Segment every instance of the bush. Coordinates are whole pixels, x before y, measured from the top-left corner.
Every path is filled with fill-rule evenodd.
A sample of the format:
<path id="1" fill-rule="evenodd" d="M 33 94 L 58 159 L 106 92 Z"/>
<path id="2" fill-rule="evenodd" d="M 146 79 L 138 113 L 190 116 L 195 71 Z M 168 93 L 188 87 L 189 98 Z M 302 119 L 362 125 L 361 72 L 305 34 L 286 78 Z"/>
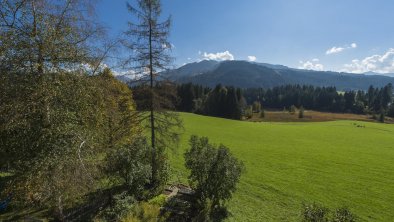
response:
<path id="1" fill-rule="evenodd" d="M 142 202 L 138 204 L 137 204 L 128 214 L 122 217 L 120 221 L 123 222 L 155 222 L 166 221 L 166 217 L 165 215 L 161 215 L 160 206 L 158 206 L 154 204 L 150 204 L 146 202 Z"/>
<path id="2" fill-rule="evenodd" d="M 134 207 L 136 203 L 135 199 L 131 196 L 128 195 L 127 192 L 123 192 L 123 193 L 116 195 L 113 196 L 113 202 L 112 202 L 110 207 L 109 207 L 103 211 L 103 215 L 104 219 L 109 220 L 119 220 L 121 219 L 130 213 Z"/>
<path id="3" fill-rule="evenodd" d="M 305 222 L 354 222 L 356 221 L 356 217 L 353 213 L 352 214 L 348 208 L 344 207 L 336 209 L 332 214 L 329 214 L 330 210 L 324 206 L 314 203 L 307 205 L 303 204 L 302 217 L 302 221 Z"/>
<path id="4" fill-rule="evenodd" d="M 335 222 L 355 222 L 356 220 L 356 219 L 355 215 L 350 212 L 346 207 L 344 207 L 342 208 L 336 209 L 334 213 L 332 221 Z"/>
<path id="5" fill-rule="evenodd" d="M 209 143 L 208 138 L 204 137 L 200 138 L 196 136 L 191 136 L 190 141 L 190 149 L 185 152 L 185 167 L 190 170 L 189 182 L 194 189 L 198 200 L 196 204 L 199 212 L 207 212 L 211 217 L 216 216 L 218 212 L 222 212 L 224 201 L 228 200 L 232 197 L 232 193 L 236 190 L 236 186 L 243 171 L 243 163 L 233 157 L 228 148 L 223 145 L 215 146 Z"/>
<path id="6" fill-rule="evenodd" d="M 302 221 L 305 222 L 328 222 L 328 215 L 329 209 L 315 203 L 309 205 L 305 205 L 304 203 L 302 214 Z"/>
<path id="7" fill-rule="evenodd" d="M 163 206 L 165 204 L 166 200 L 166 196 L 163 194 L 161 194 L 157 196 L 148 201 L 149 204 L 151 204 L 159 206 Z"/>
<path id="8" fill-rule="evenodd" d="M 146 138 L 137 138 L 130 144 L 124 145 L 120 147 L 110 154 L 107 158 L 107 162 L 108 164 L 106 170 L 109 177 L 116 181 L 121 181 L 121 183 L 127 186 L 129 191 L 134 195 L 139 195 L 143 189 L 145 184 L 149 183 L 151 177 L 150 154 L 150 147 L 147 143 Z"/>

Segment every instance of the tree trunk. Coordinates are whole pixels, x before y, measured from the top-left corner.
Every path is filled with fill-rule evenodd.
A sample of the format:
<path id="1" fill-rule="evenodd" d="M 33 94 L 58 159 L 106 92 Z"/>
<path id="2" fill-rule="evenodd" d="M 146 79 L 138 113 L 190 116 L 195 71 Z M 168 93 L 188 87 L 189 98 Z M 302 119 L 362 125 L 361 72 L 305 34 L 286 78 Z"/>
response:
<path id="1" fill-rule="evenodd" d="M 152 6 L 150 1 L 149 4 L 149 58 L 150 80 L 150 90 L 151 94 L 150 109 L 150 115 L 151 135 L 152 157 L 152 182 L 153 186 L 156 182 L 157 178 L 157 173 L 156 154 L 155 133 L 155 123 L 154 110 L 154 106 L 153 77 L 154 79 L 153 72 L 153 67 L 152 36 Z"/>

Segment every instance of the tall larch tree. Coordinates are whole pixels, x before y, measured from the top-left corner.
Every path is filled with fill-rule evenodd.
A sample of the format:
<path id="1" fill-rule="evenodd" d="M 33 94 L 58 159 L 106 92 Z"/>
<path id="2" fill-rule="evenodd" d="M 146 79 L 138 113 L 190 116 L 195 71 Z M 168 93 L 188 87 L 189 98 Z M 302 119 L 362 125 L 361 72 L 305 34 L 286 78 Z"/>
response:
<path id="1" fill-rule="evenodd" d="M 150 132 L 150 141 L 152 149 L 151 155 L 152 163 L 152 179 L 151 184 L 156 188 L 159 184 L 163 184 L 168 176 L 166 173 L 166 150 L 178 140 L 178 132 L 177 128 L 181 126 L 181 122 L 176 113 L 167 111 L 174 108 L 173 100 L 176 94 L 176 88 L 174 87 L 160 75 L 168 67 L 172 60 L 170 53 L 172 46 L 168 39 L 171 22 L 171 16 L 163 21 L 159 21 L 162 13 L 160 0 L 136 0 L 134 4 L 127 3 L 127 7 L 129 11 L 133 16 L 132 20 L 128 22 L 128 29 L 125 33 L 126 37 L 122 44 L 130 51 L 130 55 L 122 61 L 122 66 L 134 72 L 133 82 L 140 85 L 134 92 L 137 98 L 139 93 L 145 95 L 138 97 L 145 101 L 138 103 L 144 105 L 137 108 L 141 111 L 141 122 Z"/>

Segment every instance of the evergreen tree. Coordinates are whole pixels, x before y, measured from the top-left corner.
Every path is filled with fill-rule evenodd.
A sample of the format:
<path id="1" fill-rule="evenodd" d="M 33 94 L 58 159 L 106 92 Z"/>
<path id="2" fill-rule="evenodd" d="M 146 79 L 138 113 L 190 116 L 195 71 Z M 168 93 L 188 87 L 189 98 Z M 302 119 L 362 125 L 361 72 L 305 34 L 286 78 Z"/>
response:
<path id="1" fill-rule="evenodd" d="M 123 42 L 124 46 L 131 51 L 131 55 L 123 61 L 125 67 L 131 67 L 138 77 L 137 81 L 142 84 L 141 90 L 146 96 L 141 97 L 147 101 L 142 104 L 146 104 L 145 110 L 141 113 L 141 123 L 148 123 L 144 126 L 150 130 L 150 141 L 152 149 L 152 177 L 151 184 L 155 187 L 164 184 L 167 178 L 166 173 L 165 150 L 170 147 L 171 142 L 177 142 L 179 137 L 177 128 L 181 126 L 181 122 L 178 116 L 175 112 L 168 112 L 168 109 L 174 107 L 173 100 L 168 98 L 175 96 L 170 95 L 174 88 L 169 82 L 162 81 L 163 78 L 159 78 L 159 73 L 165 70 L 166 66 L 168 66 L 172 59 L 169 55 L 169 52 L 172 47 L 168 40 L 169 30 L 171 23 L 170 17 L 162 22 L 159 21 L 161 14 L 161 5 L 160 0 L 136 0 L 137 6 L 127 3 L 127 7 L 130 13 L 135 16 L 133 21 L 128 22 L 128 29 L 125 33 L 127 37 Z M 144 116 L 147 112 L 148 116 Z"/>

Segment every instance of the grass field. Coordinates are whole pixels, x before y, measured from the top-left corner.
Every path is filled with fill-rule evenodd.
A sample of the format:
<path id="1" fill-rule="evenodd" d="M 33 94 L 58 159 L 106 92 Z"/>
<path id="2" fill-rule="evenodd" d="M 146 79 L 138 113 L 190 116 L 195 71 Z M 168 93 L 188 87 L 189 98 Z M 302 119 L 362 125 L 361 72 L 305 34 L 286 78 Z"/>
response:
<path id="1" fill-rule="evenodd" d="M 340 121 L 301 123 L 278 123 L 235 121 L 192 114 L 181 113 L 185 129 L 178 152 L 170 157 L 176 175 L 173 179 L 185 182 L 187 173 L 183 166 L 183 152 L 187 148 L 190 135 L 208 136 L 211 142 L 226 144 L 236 156 L 244 162 L 247 172 L 243 175 L 237 191 L 229 204 L 229 208 L 232 214 L 228 221 L 300 221 L 300 210 L 303 202 L 317 202 L 332 208 L 347 206 L 364 221 L 391 221 L 394 217 L 394 125 L 352 121 Z"/>

